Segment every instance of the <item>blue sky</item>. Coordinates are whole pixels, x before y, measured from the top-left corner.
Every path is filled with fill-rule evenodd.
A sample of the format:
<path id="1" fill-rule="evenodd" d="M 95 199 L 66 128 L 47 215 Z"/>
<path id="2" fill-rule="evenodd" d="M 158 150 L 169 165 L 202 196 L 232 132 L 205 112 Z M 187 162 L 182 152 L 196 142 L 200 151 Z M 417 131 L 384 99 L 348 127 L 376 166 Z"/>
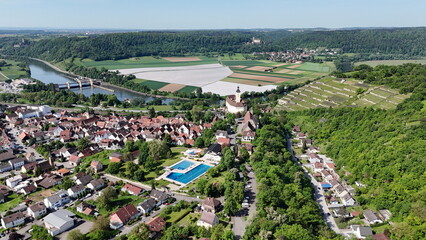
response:
<path id="1" fill-rule="evenodd" d="M 55 28 L 64 29 L 71 28 L 88 29 L 92 28 L 103 29 L 221 29 L 244 28 L 300 28 L 323 27 L 333 28 L 350 27 L 399 27 L 426 26 L 426 18 L 423 13 L 426 8 L 426 1 L 422 0 L 294 0 L 272 0 L 268 1 L 252 0 L 215 0 L 211 1 L 199 0 L 152 0 L 148 1 L 144 0 L 0 0 L 0 27 L 21 28 Z"/>

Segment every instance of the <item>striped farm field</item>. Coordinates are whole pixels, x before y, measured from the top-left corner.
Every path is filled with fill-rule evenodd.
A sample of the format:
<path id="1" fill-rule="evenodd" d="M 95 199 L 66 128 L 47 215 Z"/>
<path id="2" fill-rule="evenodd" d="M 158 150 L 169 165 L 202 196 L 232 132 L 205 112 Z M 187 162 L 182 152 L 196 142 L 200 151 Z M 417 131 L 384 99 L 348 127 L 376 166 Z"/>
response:
<path id="1" fill-rule="evenodd" d="M 185 87 L 185 85 L 172 83 L 170 84 L 169 84 L 163 87 L 158 89 L 159 91 L 170 92 L 175 92 Z"/>
<path id="2" fill-rule="evenodd" d="M 271 82 L 278 83 L 284 82 L 289 80 L 291 80 L 287 78 L 273 77 L 257 75 L 244 74 L 238 73 L 234 73 L 229 77 L 238 78 L 254 80 L 258 80 L 267 81 Z"/>
<path id="3" fill-rule="evenodd" d="M 199 87 L 191 86 L 186 86 L 181 89 L 176 92 L 182 93 L 181 92 L 189 93 L 193 93 L 195 90 L 199 89 Z"/>
<path id="4" fill-rule="evenodd" d="M 258 86 L 271 85 L 271 82 L 267 82 L 258 80 L 252 80 L 246 79 L 234 78 L 228 77 L 221 81 L 230 82 L 244 84 L 255 86 Z"/>
<path id="5" fill-rule="evenodd" d="M 195 61 L 199 61 L 203 60 L 198 57 L 163 57 L 163 59 L 168 61 L 171 62 L 182 62 Z"/>

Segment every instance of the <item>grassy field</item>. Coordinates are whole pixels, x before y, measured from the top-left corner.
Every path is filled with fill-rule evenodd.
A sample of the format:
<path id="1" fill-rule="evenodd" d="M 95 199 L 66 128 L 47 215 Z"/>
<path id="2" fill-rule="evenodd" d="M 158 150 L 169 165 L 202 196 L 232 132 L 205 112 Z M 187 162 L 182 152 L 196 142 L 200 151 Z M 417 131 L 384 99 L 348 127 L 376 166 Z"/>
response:
<path id="1" fill-rule="evenodd" d="M 6 197 L 5 202 L 0 204 L 0 212 L 4 212 L 9 210 L 9 209 L 13 208 L 18 205 L 18 204 L 22 202 L 22 199 L 15 193 Z"/>
<path id="2" fill-rule="evenodd" d="M 420 60 L 383 60 L 367 61 L 359 62 L 355 63 L 355 66 L 358 66 L 362 64 L 366 64 L 373 67 L 380 65 L 400 65 L 406 63 L 413 63 L 422 64 L 426 64 L 426 59 L 422 59 Z"/>
<path id="3" fill-rule="evenodd" d="M 354 80 L 349 80 L 344 82 L 340 82 L 331 77 L 327 77 L 309 84 L 293 91 L 282 98 L 276 108 L 279 110 L 295 111 L 321 107 L 326 107 L 354 106 L 365 107 L 372 106 L 376 108 L 391 109 L 396 108 L 397 105 L 410 96 L 399 94 L 397 90 L 390 89 L 384 86 L 373 86 L 366 84 L 359 84 Z M 365 93 L 357 95 L 356 91 L 359 89 L 364 89 Z"/>
<path id="4" fill-rule="evenodd" d="M 151 89 L 156 90 L 157 90 L 169 84 L 170 83 L 156 81 L 150 80 L 138 79 L 134 79 L 133 81 L 142 85 L 146 86 Z"/>
<path id="5" fill-rule="evenodd" d="M 177 91 L 178 92 L 182 92 L 191 93 L 195 91 L 195 90 L 199 88 L 200 87 L 190 86 L 185 86 L 185 87 Z"/>
<path id="6" fill-rule="evenodd" d="M 5 61 L 6 63 L 12 65 L 10 66 L 6 66 L 0 67 L 0 72 L 3 74 L 0 74 L 0 81 L 3 81 L 9 79 L 14 79 L 24 77 L 29 77 L 29 75 L 25 70 L 25 69 L 20 66 L 18 66 L 19 62 L 11 60 L 5 59 L 0 59 L 0 61 Z"/>
<path id="7" fill-rule="evenodd" d="M 75 62 L 76 64 L 85 66 L 86 67 L 95 67 L 99 69 L 103 67 L 109 70 L 118 69 L 138 68 L 151 67 L 171 67 L 184 66 L 197 65 L 217 63 L 217 58 L 198 57 L 202 60 L 200 61 L 195 61 L 175 62 L 171 62 L 161 58 L 149 57 L 137 57 L 135 58 L 116 60 L 94 61 L 90 59 L 76 59 Z"/>

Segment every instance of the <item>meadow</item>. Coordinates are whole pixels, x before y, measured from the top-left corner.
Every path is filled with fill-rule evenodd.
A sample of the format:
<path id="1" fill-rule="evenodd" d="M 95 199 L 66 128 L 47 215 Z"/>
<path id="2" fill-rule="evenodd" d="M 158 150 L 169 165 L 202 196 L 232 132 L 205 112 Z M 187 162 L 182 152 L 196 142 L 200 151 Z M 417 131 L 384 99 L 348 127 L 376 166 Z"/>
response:
<path id="1" fill-rule="evenodd" d="M 9 79 L 14 79 L 24 77 L 29 77 L 29 75 L 25 70 L 25 69 L 20 66 L 18 66 L 19 62 L 7 59 L 0 59 L 0 61 L 5 61 L 6 63 L 12 65 L 10 66 L 6 66 L 0 67 L 0 81 L 3 81 Z"/>

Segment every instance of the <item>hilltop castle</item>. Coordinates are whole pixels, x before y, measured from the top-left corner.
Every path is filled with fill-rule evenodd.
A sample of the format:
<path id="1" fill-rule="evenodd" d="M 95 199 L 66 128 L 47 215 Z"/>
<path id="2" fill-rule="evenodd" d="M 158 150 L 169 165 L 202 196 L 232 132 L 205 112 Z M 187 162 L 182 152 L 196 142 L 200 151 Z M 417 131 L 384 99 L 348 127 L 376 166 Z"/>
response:
<path id="1" fill-rule="evenodd" d="M 228 95 L 226 98 L 226 105 L 228 112 L 233 113 L 243 112 L 247 110 L 247 105 L 243 99 L 242 101 L 240 94 L 241 92 L 238 85 L 235 95 Z"/>

